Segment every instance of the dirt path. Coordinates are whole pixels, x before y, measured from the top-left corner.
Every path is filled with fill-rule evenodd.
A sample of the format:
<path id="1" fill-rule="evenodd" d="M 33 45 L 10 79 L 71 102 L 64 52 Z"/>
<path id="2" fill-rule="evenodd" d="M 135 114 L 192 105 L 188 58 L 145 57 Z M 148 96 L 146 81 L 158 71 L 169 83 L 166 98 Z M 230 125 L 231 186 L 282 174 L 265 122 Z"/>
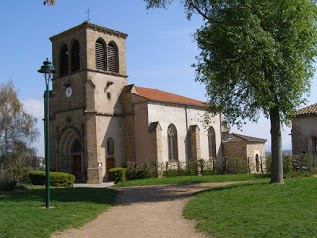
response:
<path id="1" fill-rule="evenodd" d="M 195 231 L 195 222 L 184 218 L 182 214 L 183 209 L 190 197 L 195 193 L 212 187 L 225 185 L 233 183 L 225 183 L 210 183 L 187 185 L 163 186 L 132 187 L 126 188 L 116 188 L 119 192 L 116 202 L 116 205 L 106 212 L 102 214 L 97 218 L 80 229 L 71 229 L 61 232 L 53 234 L 53 238 L 109 238 L 179 238 L 205 238 L 209 236 Z"/>

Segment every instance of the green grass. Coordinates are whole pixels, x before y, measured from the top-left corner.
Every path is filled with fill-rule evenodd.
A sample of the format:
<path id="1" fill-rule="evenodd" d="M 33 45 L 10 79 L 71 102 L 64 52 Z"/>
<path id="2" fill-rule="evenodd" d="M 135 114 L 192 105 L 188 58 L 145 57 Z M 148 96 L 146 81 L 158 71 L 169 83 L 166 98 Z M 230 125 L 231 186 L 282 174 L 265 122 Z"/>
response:
<path id="1" fill-rule="evenodd" d="M 140 186 L 157 185 L 178 184 L 202 183 L 209 182 L 213 182 L 236 181 L 240 181 L 255 180 L 267 178 L 270 176 L 265 174 L 264 175 L 258 174 L 232 174 L 230 175 L 222 175 L 200 176 L 182 176 L 172 177 L 154 178 L 135 180 L 128 181 L 116 184 L 115 187 L 119 187 Z"/>
<path id="2" fill-rule="evenodd" d="M 25 192 L 20 192 L 0 195 L 0 238 L 11 237 L 19 237 L 23 238 L 40 237 L 50 237 L 53 232 L 72 227 L 79 227 L 93 219 L 106 210 L 114 203 L 114 199 L 116 195 L 116 191 L 110 189 L 88 188 L 51 188 L 51 208 L 45 209 L 45 188 L 33 188 Z"/>
<path id="3" fill-rule="evenodd" d="M 238 184 L 224 187 L 216 188 L 197 194 L 185 207 L 184 214 L 186 218 L 194 219 L 198 221 L 197 229 L 210 233 L 214 237 L 228 238 L 229 237 L 236 238 L 241 237 L 245 238 L 250 237 L 302 237 L 317 237 L 317 178 L 302 178 L 298 179 L 286 180 L 286 184 L 282 185 L 272 184 L 262 182 Z"/>

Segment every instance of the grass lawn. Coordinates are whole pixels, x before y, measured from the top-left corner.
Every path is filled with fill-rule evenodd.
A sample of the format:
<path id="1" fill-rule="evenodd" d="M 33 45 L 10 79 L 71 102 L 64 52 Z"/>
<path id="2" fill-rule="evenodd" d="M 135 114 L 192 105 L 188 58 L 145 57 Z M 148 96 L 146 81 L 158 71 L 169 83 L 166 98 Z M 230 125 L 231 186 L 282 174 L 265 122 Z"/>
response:
<path id="1" fill-rule="evenodd" d="M 45 209 L 45 187 L 38 188 L 33 187 L 27 191 L 0 195 L 0 237 L 19 237 L 23 238 L 40 237 L 50 237 L 53 232 L 71 227 L 79 227 L 91 220 L 95 218 L 110 207 L 113 203 L 116 195 L 116 191 L 110 189 L 94 188 L 51 188 L 51 208 Z"/>
<path id="2" fill-rule="evenodd" d="M 240 184 L 216 188 L 197 194 L 185 207 L 184 214 L 186 218 L 195 219 L 198 221 L 198 229 L 207 232 L 215 237 L 227 238 L 228 237 L 253 237 L 302 237 L 317 237 L 317 178 L 288 179 L 284 185 L 270 184 L 266 182 L 260 182 L 245 184 Z"/>
<path id="3" fill-rule="evenodd" d="M 113 186 L 118 187 L 141 186 L 156 185 L 179 184 L 202 183 L 209 182 L 213 182 L 236 181 L 240 181 L 255 180 L 264 179 L 269 177 L 269 175 L 263 174 L 232 174 L 230 175 L 222 175 L 200 176 L 183 176 L 169 177 L 157 178 L 153 178 L 138 180 L 133 180 L 120 183 L 119 183 Z"/>

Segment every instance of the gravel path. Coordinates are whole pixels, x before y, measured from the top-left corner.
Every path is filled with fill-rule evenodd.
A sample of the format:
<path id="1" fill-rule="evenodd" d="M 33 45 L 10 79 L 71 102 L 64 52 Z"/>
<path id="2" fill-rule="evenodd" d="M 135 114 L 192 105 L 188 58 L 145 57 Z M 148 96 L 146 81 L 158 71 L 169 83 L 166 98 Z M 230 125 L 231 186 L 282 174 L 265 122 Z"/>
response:
<path id="1" fill-rule="evenodd" d="M 227 183 L 208 183 L 187 185 L 134 187 L 122 188 L 115 188 L 119 193 L 116 201 L 116 205 L 106 212 L 102 214 L 96 219 L 79 229 L 71 229 L 53 234 L 52 238 L 85 238 L 89 237 L 94 238 L 177 238 L 203 238 L 210 237 L 205 234 L 196 232 L 195 229 L 195 221 L 185 219 L 182 215 L 183 209 L 190 197 L 195 193 L 212 187 L 225 185 L 233 183 L 225 182 Z"/>

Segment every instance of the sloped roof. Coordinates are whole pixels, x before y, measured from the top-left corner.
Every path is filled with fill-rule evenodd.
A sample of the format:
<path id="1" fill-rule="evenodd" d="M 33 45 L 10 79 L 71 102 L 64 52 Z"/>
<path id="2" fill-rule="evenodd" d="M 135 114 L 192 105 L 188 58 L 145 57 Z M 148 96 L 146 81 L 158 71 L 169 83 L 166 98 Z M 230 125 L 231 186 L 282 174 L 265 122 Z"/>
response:
<path id="1" fill-rule="evenodd" d="M 296 115 L 312 115 L 317 114 L 317 103 L 310 105 L 298 110 L 296 113 Z"/>
<path id="2" fill-rule="evenodd" d="M 150 100 L 162 102 L 166 102 L 180 104 L 197 106 L 202 107 L 207 107 L 207 104 L 201 101 L 189 98 L 175 94 L 155 89 L 139 87 L 140 86 L 135 86 L 137 93 L 137 95 Z"/>
<path id="3" fill-rule="evenodd" d="M 253 137 L 239 134 L 234 133 L 230 133 L 232 134 L 229 134 L 229 140 L 225 142 L 251 142 L 260 143 L 264 143 L 268 140 L 265 139 Z"/>

